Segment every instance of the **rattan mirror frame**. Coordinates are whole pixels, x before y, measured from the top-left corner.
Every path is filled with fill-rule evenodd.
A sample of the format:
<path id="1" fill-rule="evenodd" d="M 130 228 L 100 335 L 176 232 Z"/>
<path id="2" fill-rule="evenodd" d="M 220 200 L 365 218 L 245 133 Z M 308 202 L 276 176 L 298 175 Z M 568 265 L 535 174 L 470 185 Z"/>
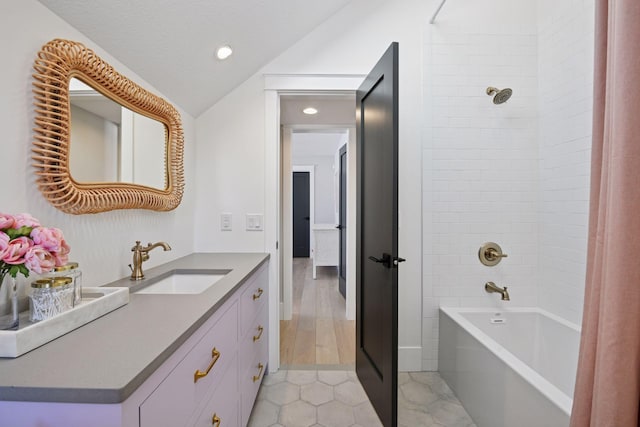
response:
<path id="1" fill-rule="evenodd" d="M 34 62 L 33 87 L 35 111 L 34 141 L 32 150 L 37 186 L 47 201 L 61 211 L 71 214 L 99 213 L 117 209 L 145 209 L 157 211 L 167 211 L 175 209 L 181 203 L 184 187 L 184 167 L 183 163 L 184 139 L 180 114 L 170 103 L 146 90 L 118 72 L 89 48 L 78 42 L 61 39 L 54 39 L 44 45 L 38 53 Z M 116 102 L 134 111 L 163 123 L 167 129 L 165 165 L 165 190 L 129 183 L 110 182 L 92 183 L 75 182 L 69 170 L 70 125 L 69 81 L 72 77 L 79 78 Z"/>

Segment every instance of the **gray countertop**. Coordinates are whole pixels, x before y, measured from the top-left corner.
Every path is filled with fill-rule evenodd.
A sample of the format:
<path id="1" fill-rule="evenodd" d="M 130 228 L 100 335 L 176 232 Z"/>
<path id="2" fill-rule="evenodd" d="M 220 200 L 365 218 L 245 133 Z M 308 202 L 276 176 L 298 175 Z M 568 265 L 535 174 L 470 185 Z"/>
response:
<path id="1" fill-rule="evenodd" d="M 196 253 L 147 270 L 143 282 L 151 282 L 156 278 L 176 269 L 184 270 L 217 269 L 231 271 L 203 293 L 194 295 L 130 294 L 130 303 L 15 359 L 0 359 L 0 400 L 93 403 L 121 403 L 128 397 L 240 286 L 269 258 L 267 253 Z M 106 285 L 111 286 L 142 287 L 144 283 L 131 281 L 126 278 Z"/>

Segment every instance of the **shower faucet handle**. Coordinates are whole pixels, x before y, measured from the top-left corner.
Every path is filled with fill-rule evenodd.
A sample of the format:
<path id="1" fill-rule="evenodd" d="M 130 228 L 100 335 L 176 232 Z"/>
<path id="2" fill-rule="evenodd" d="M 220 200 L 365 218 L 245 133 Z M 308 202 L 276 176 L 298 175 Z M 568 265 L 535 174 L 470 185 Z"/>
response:
<path id="1" fill-rule="evenodd" d="M 500 252 L 493 248 L 490 248 L 486 250 L 485 255 L 487 259 L 492 260 L 498 258 L 504 258 L 508 257 L 508 255 Z"/>
<path id="2" fill-rule="evenodd" d="M 500 262 L 502 258 L 508 257 L 508 255 L 503 253 L 501 247 L 497 243 L 491 242 L 485 242 L 480 248 L 478 252 L 478 256 L 481 263 L 487 266 L 495 266 Z"/>

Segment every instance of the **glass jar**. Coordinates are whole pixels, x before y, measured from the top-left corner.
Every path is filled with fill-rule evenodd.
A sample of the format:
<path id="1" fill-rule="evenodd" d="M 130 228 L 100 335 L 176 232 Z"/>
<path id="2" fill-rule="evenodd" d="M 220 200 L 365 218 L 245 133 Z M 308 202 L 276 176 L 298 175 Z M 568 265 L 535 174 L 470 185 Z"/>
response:
<path id="1" fill-rule="evenodd" d="M 74 303 L 74 296 L 73 279 L 70 277 L 58 277 L 52 278 L 39 279 L 31 283 L 31 288 L 29 297 L 30 315 L 30 321 L 35 322 L 47 319 L 71 309 Z"/>
<path id="2" fill-rule="evenodd" d="M 63 266 L 56 267 L 46 276 L 49 278 L 66 277 L 70 277 L 73 281 L 74 299 L 73 304 L 74 306 L 80 303 L 82 295 L 82 273 L 77 262 L 70 262 Z"/>

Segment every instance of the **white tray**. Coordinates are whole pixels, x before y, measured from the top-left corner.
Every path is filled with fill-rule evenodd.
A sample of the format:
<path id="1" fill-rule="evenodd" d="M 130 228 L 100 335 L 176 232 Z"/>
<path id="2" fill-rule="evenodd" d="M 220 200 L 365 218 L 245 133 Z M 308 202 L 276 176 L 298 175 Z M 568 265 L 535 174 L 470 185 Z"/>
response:
<path id="1" fill-rule="evenodd" d="M 0 331 L 0 357 L 14 358 L 57 338 L 128 303 L 129 299 L 129 289 L 125 287 L 90 287 L 82 289 L 82 301 L 72 309 L 51 318 L 35 323 L 29 322 L 29 311 L 20 313 L 20 325 L 18 330 L 12 331 Z"/>

